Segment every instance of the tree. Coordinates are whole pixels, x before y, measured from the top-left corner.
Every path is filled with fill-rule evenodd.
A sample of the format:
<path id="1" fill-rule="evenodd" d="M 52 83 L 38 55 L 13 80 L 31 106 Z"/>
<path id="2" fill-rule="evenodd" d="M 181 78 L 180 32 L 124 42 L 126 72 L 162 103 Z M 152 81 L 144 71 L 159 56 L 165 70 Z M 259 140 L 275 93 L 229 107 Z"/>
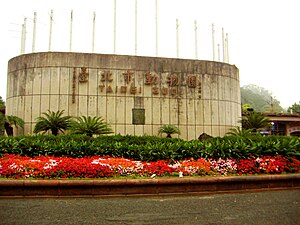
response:
<path id="1" fill-rule="evenodd" d="M 34 128 L 34 133 L 44 132 L 45 133 L 50 130 L 52 134 L 56 136 L 60 130 L 62 133 L 69 128 L 71 116 L 62 116 L 64 112 L 64 110 L 59 110 L 56 112 L 55 112 L 48 110 L 48 113 L 41 113 L 46 117 L 43 117 L 41 116 L 36 119 L 37 122 Z"/>
<path id="2" fill-rule="evenodd" d="M 243 115 L 241 121 L 243 130 L 244 129 L 251 129 L 255 132 L 257 132 L 257 130 L 263 128 L 267 128 L 271 127 L 271 124 L 269 119 L 265 117 L 266 116 L 261 113 L 257 112 L 252 111 L 254 112 L 249 112 Z"/>
<path id="3" fill-rule="evenodd" d="M 161 133 L 165 133 L 167 134 L 167 138 L 171 138 L 171 135 L 174 134 L 180 134 L 180 132 L 179 128 L 173 125 L 169 124 L 168 125 L 164 125 L 160 127 L 158 132 Z"/>
<path id="4" fill-rule="evenodd" d="M 71 121 L 70 129 L 71 133 L 78 134 L 85 134 L 91 137 L 95 134 L 96 135 L 108 134 L 113 133 L 112 129 L 109 126 L 101 117 L 82 116 L 80 117 L 75 118 L 75 120 Z"/>
<path id="5" fill-rule="evenodd" d="M 283 108 L 280 106 L 280 102 L 274 97 L 272 95 L 269 91 L 261 87 L 252 84 L 241 87 L 241 97 L 242 105 L 247 104 L 251 106 L 256 112 L 282 112 Z"/>
<path id="6" fill-rule="evenodd" d="M 297 105 L 297 103 L 295 103 L 291 106 L 288 108 L 288 112 L 290 112 L 292 114 L 300 114 L 300 101 Z"/>
<path id="7" fill-rule="evenodd" d="M 5 116 L 5 120 L 4 125 L 5 130 L 8 136 L 13 136 L 13 126 L 18 127 L 24 128 L 22 127 L 24 127 L 24 123 L 23 119 L 20 118 L 16 116 L 10 115 L 9 116 Z"/>
<path id="8" fill-rule="evenodd" d="M 5 122 L 5 103 L 1 96 L 0 97 L 0 136 L 4 135 L 4 130 L 5 130 L 4 126 Z"/>

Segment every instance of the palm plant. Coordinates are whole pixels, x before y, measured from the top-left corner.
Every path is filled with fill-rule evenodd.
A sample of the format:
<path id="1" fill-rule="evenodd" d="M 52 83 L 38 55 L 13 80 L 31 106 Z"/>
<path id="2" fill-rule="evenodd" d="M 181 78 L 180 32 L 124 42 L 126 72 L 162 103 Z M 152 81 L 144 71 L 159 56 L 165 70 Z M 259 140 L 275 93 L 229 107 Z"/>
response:
<path id="1" fill-rule="evenodd" d="M 5 118 L 4 119 L 4 127 L 6 132 L 8 136 L 13 136 L 13 126 L 18 127 L 24 128 L 22 127 L 24 127 L 24 123 L 23 119 L 20 118 L 16 116 L 10 115 L 6 115 L 1 117 Z"/>
<path id="2" fill-rule="evenodd" d="M 71 133 L 78 134 L 86 134 L 86 135 L 91 137 L 95 134 L 96 135 L 108 134 L 113 133 L 112 129 L 109 126 L 101 117 L 81 116 L 80 117 L 76 117 L 71 123 L 70 129 Z"/>
<path id="3" fill-rule="evenodd" d="M 44 132 L 45 133 L 50 130 L 52 134 L 56 136 L 60 130 L 60 132 L 64 133 L 65 130 L 67 130 L 70 124 L 70 122 L 71 116 L 62 116 L 64 112 L 64 110 L 59 110 L 56 112 L 55 112 L 48 110 L 48 113 L 41 113 L 45 116 L 43 117 L 41 116 L 36 119 L 38 121 L 37 122 L 34 128 L 34 133 Z"/>
<path id="4" fill-rule="evenodd" d="M 165 133 L 168 135 L 165 137 L 170 138 L 171 138 L 171 135 L 174 134 L 180 134 L 180 132 L 179 128 L 174 125 L 168 124 L 166 125 L 164 125 L 159 128 L 158 132 L 161 133 Z"/>
<path id="5" fill-rule="evenodd" d="M 254 134 L 252 132 L 254 131 L 251 129 L 241 129 L 240 127 L 236 127 L 234 128 L 229 129 L 229 132 L 226 133 L 226 135 L 231 136 L 244 137 L 248 137 Z"/>
<path id="6" fill-rule="evenodd" d="M 253 129 L 254 132 L 257 132 L 258 129 L 263 128 L 269 128 L 271 125 L 270 120 L 263 115 L 262 113 L 254 112 L 248 112 L 243 116 L 241 121 L 243 130 L 244 129 Z"/>

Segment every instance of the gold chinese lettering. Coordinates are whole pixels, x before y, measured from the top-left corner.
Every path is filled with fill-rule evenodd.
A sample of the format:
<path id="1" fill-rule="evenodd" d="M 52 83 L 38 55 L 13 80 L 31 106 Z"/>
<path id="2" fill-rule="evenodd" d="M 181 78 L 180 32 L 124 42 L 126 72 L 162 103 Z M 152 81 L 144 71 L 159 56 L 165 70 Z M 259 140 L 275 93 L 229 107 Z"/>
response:
<path id="1" fill-rule="evenodd" d="M 154 95 L 158 95 L 159 93 L 159 88 L 158 87 L 154 87 L 152 88 L 152 92 Z"/>
<path id="2" fill-rule="evenodd" d="M 100 91 L 103 92 L 105 85 L 99 85 Z"/>
<path id="3" fill-rule="evenodd" d="M 114 80 L 111 78 L 112 74 L 110 71 L 106 71 L 108 72 L 103 72 L 101 75 L 101 81 L 104 82 L 106 81 L 111 82 Z"/>
<path id="4" fill-rule="evenodd" d="M 168 93 L 168 88 L 164 87 L 161 89 L 162 96 L 163 95 L 167 95 Z"/>
<path id="5" fill-rule="evenodd" d="M 180 82 L 178 76 L 174 74 L 167 77 L 167 84 L 168 82 L 170 87 L 178 86 Z"/>
<path id="6" fill-rule="evenodd" d="M 177 88 L 175 87 L 176 88 L 172 88 L 170 89 L 170 93 L 172 96 L 176 96 L 178 92 Z"/>
<path id="7" fill-rule="evenodd" d="M 129 84 L 130 83 L 132 79 L 132 74 L 133 76 L 134 72 L 132 72 L 129 70 L 127 70 L 127 71 L 123 73 L 124 79 L 127 84 Z"/>
<path id="8" fill-rule="evenodd" d="M 81 67 L 81 72 L 79 74 L 78 78 L 79 82 L 87 82 L 88 81 L 88 77 L 89 73 L 87 72 L 87 68 L 85 67 Z"/>
<path id="9" fill-rule="evenodd" d="M 113 91 L 111 87 L 112 86 L 107 86 L 106 91 L 108 93 L 112 93 Z"/>
<path id="10" fill-rule="evenodd" d="M 120 89 L 121 94 L 122 93 L 126 93 L 127 91 L 127 86 L 121 86 Z"/>
<path id="11" fill-rule="evenodd" d="M 159 78 L 158 75 L 153 75 L 149 72 L 145 74 L 145 85 L 159 84 L 158 83 Z"/>
<path id="12" fill-rule="evenodd" d="M 187 84 L 189 88 L 196 88 L 197 83 L 197 79 L 195 75 L 189 75 L 187 78 Z"/>
<path id="13" fill-rule="evenodd" d="M 137 92 L 137 87 L 133 86 L 131 86 L 130 89 L 130 93 L 132 94 L 136 94 Z"/>

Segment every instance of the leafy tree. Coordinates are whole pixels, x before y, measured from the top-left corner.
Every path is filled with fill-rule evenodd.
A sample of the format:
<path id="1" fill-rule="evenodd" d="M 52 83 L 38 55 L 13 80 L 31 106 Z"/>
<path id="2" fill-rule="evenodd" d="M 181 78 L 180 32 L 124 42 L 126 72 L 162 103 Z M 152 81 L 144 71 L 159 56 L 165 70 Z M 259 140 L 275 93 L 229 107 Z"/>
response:
<path id="1" fill-rule="evenodd" d="M 160 127 L 158 132 L 161 133 L 165 133 L 167 134 L 167 138 L 171 138 L 171 135 L 174 134 L 180 134 L 180 132 L 179 128 L 174 125 L 168 124 L 169 125 L 164 125 Z"/>
<path id="2" fill-rule="evenodd" d="M 288 112 L 292 113 L 293 114 L 300 114 L 300 101 L 297 105 L 297 103 L 295 103 L 291 106 L 288 108 Z"/>
<path id="3" fill-rule="evenodd" d="M 5 103 L 1 96 L 0 97 L 0 135 L 1 137 L 4 133 L 5 116 Z"/>
<path id="4" fill-rule="evenodd" d="M 231 136 L 244 137 L 248 137 L 252 135 L 253 135 L 253 129 L 242 129 L 239 127 L 234 127 L 236 128 L 232 128 L 229 130 L 230 131 L 226 133 L 226 135 Z"/>
<path id="5" fill-rule="evenodd" d="M 45 133 L 50 130 L 52 134 L 56 136 L 60 130 L 62 133 L 69 128 L 71 116 L 62 116 L 64 112 L 64 110 L 59 110 L 56 112 L 55 112 L 48 110 L 48 113 L 41 113 L 45 116 L 43 117 L 41 116 L 36 119 L 38 121 L 37 122 L 34 128 L 34 133 L 44 132 Z"/>
<path id="6" fill-rule="evenodd" d="M 23 119 L 20 118 L 16 116 L 11 115 L 3 117 L 5 118 L 4 124 L 5 130 L 8 136 L 13 136 L 13 126 L 18 127 L 24 128 L 22 127 L 24 127 L 24 123 Z"/>
<path id="7" fill-rule="evenodd" d="M 249 112 L 243 115 L 241 121 L 243 130 L 244 129 L 251 129 L 255 132 L 257 132 L 257 130 L 263 128 L 267 128 L 271 126 L 270 120 L 263 115 L 262 113 L 256 112 L 252 111 L 254 112 Z"/>
<path id="8" fill-rule="evenodd" d="M 241 97 L 242 105 L 247 104 L 251 106 L 256 112 L 282 112 L 283 108 L 280 106 L 280 102 L 275 98 L 272 95 L 269 91 L 261 87 L 252 84 L 241 87 Z"/>
<path id="9" fill-rule="evenodd" d="M 108 134 L 113 133 L 112 129 L 109 126 L 101 117 L 82 116 L 76 118 L 71 122 L 70 131 L 75 134 L 85 134 L 91 137 L 95 134 L 96 135 Z"/>

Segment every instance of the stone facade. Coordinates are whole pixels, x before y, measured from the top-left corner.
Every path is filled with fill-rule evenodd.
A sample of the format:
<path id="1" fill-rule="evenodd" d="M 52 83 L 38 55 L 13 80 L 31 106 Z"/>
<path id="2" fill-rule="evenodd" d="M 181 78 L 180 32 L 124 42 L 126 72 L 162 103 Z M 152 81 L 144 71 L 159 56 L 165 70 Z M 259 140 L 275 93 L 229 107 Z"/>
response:
<path id="1" fill-rule="evenodd" d="M 101 116 L 111 125 L 115 134 L 148 135 L 158 135 L 158 128 L 165 124 L 173 124 L 179 127 L 181 132 L 180 138 L 187 139 L 196 139 L 201 133 L 206 133 L 212 136 L 223 136 L 232 126 L 239 126 L 238 121 L 241 115 L 240 86 L 238 69 L 234 65 L 218 62 L 195 60 L 149 57 L 58 52 L 47 52 L 21 55 L 10 60 L 8 66 L 7 93 L 7 115 L 16 115 L 25 120 L 24 130 L 18 130 L 18 134 L 32 134 L 36 118 L 48 110 L 52 111 L 65 110 L 65 115 L 76 116 L 84 115 Z"/>

